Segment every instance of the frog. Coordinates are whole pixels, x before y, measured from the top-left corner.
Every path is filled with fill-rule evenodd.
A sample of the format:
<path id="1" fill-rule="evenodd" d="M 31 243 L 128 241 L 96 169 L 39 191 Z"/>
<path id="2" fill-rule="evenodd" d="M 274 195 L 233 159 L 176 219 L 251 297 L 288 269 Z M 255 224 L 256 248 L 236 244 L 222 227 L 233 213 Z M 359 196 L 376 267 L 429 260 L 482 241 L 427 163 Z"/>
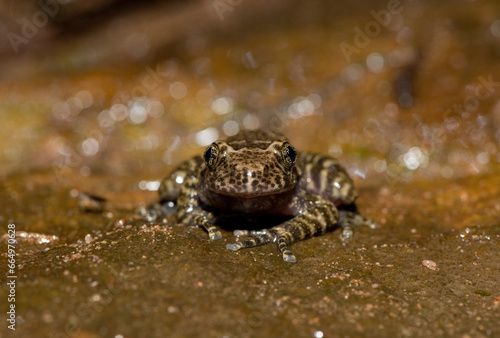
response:
<path id="1" fill-rule="evenodd" d="M 338 160 L 331 156 L 318 153 L 297 151 L 281 133 L 265 129 L 258 130 L 243 130 L 224 140 L 218 140 L 207 146 L 202 155 L 193 157 L 183 162 L 161 181 L 158 191 L 161 200 L 148 208 L 147 217 L 152 221 L 171 211 L 174 204 L 178 222 L 185 225 L 196 226 L 205 230 L 212 241 L 222 239 L 222 234 L 217 224 L 219 217 L 225 214 L 240 214 L 243 218 L 258 215 L 265 217 L 281 216 L 287 220 L 266 228 L 244 228 L 233 230 L 236 241 L 227 244 L 226 248 L 233 251 L 277 242 L 278 251 L 285 262 L 294 263 L 298 260 L 289 248 L 295 242 L 322 235 L 337 228 L 341 229 L 342 238 L 348 240 L 352 237 L 354 227 L 364 225 L 374 228 L 376 224 L 359 214 L 355 203 L 358 193 L 352 180 Z"/>

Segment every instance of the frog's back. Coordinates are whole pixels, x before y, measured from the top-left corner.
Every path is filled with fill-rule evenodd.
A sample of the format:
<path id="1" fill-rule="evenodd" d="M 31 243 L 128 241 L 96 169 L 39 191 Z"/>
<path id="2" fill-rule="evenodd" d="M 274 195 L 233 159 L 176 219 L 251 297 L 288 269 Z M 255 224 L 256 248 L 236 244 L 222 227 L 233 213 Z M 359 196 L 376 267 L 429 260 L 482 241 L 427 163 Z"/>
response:
<path id="1" fill-rule="evenodd" d="M 285 140 L 284 136 L 280 134 L 273 132 L 269 130 L 258 130 L 254 131 L 241 131 L 237 134 L 226 139 L 226 143 L 231 145 L 232 148 L 236 151 L 240 150 L 244 148 L 256 148 L 264 150 L 269 148 L 270 145 L 277 140 Z"/>

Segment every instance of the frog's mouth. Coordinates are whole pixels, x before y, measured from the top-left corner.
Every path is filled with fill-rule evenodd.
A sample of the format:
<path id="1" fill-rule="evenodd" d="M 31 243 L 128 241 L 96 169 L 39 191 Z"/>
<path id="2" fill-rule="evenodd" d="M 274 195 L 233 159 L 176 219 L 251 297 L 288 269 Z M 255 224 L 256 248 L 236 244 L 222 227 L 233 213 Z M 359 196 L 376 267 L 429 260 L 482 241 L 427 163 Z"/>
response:
<path id="1" fill-rule="evenodd" d="M 295 193 L 295 186 L 288 187 L 284 189 L 270 191 L 248 192 L 235 192 L 217 189 L 210 189 L 206 186 L 202 190 L 200 196 L 201 201 L 206 205 L 221 211 L 242 212 L 256 214 L 285 214 L 289 207 L 290 202 Z"/>
<path id="2" fill-rule="evenodd" d="M 239 198 L 250 199 L 260 197 L 279 195 L 291 191 L 295 186 L 289 186 L 291 187 L 284 188 L 268 191 L 230 191 L 218 189 L 207 189 L 211 192 L 217 194 L 235 198 Z"/>

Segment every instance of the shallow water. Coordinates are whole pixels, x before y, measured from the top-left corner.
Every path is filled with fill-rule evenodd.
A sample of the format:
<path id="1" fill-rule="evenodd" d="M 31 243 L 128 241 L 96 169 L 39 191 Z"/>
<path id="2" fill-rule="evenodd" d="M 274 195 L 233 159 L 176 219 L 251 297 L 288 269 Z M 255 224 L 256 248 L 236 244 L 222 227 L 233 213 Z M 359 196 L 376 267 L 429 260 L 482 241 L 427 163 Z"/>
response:
<path id="1" fill-rule="evenodd" d="M 29 55 L 4 64 L 19 66 L 5 71 L 0 89 L 2 118 L 0 152 L 0 220 L 5 234 L 10 223 L 17 231 L 16 260 L 16 332 L 1 325 L 0 336 L 45 337 L 116 337 L 187 336 L 216 337 L 288 336 L 310 337 L 347 336 L 495 336 L 500 334 L 499 242 L 500 238 L 500 116 L 498 56 L 500 36 L 499 5 L 493 1 L 427 3 L 401 2 L 401 12 L 376 34 L 374 13 L 389 9 L 387 2 L 359 2 L 346 8 L 315 1 L 309 5 L 268 8 L 262 18 L 265 24 L 256 24 L 255 5 L 241 3 L 223 20 L 206 19 L 211 30 L 196 33 L 181 27 L 178 40 L 162 44 L 151 37 L 147 56 L 131 62 L 118 52 L 113 57 L 99 52 L 90 67 L 67 60 L 85 56 L 81 49 L 55 46 L 34 76 L 22 76 L 35 68 Z M 221 241 L 209 242 L 203 230 L 179 225 L 172 216 L 153 224 L 138 217 L 135 210 L 155 201 L 158 181 L 179 162 L 200 151 L 215 138 L 264 125 L 284 132 L 297 149 L 325 152 L 341 159 L 361 192 L 357 203 L 363 214 L 377 222 L 378 229 L 358 228 L 351 242 L 343 242 L 338 231 L 292 245 L 297 264 L 283 263 L 274 245 L 233 252 L 224 248 L 234 237 L 226 230 Z M 79 197 L 83 191 L 106 199 L 101 212 L 82 212 Z M 1 264 L 6 267 L 8 235 L 0 239 Z M 77 36 L 71 47 L 103 48 Z M 345 56 L 347 44 L 358 51 Z M 358 30 L 374 36 L 356 37 Z M 7 288 L 2 288 L 1 299 L 7 299 Z M 4 273 L 0 282 L 5 286 L 8 279 Z M 59 59 L 61 68 L 52 66 Z"/>

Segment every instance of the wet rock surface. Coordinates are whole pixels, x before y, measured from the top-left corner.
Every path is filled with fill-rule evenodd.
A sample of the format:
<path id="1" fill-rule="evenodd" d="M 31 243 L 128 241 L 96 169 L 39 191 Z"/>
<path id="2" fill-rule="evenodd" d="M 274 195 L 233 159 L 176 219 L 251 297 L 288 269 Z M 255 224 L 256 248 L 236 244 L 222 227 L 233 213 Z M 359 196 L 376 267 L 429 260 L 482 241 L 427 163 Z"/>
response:
<path id="1" fill-rule="evenodd" d="M 18 237 L 18 279 L 16 303 L 19 309 L 18 330 L 28 336 L 160 336 L 164 335 L 197 336 L 239 336 L 268 335 L 313 336 L 319 332 L 347 335 L 390 334 L 414 336 L 447 335 L 494 336 L 498 329 L 498 245 L 500 230 L 499 225 L 459 220 L 471 212 L 458 213 L 426 205 L 440 203 L 432 195 L 418 207 L 402 200 L 414 200 L 426 194 L 413 186 L 410 194 L 408 185 L 383 195 L 374 190 L 361 190 L 360 207 L 369 216 L 380 221 L 379 229 L 359 228 L 350 242 L 344 244 L 338 232 L 294 244 L 298 262 L 291 265 L 282 261 L 274 244 L 234 253 L 224 248 L 232 239 L 232 233 L 224 231 L 222 241 L 209 242 L 203 230 L 178 225 L 171 218 L 155 225 L 134 217 L 133 209 L 117 205 L 102 214 L 80 213 L 76 198 L 69 198 L 71 190 L 58 188 L 47 173 L 40 176 L 49 180 L 35 184 L 38 197 L 27 191 L 18 191 L 21 199 L 37 206 L 39 214 L 30 217 L 19 203 L 2 203 L 13 217 L 17 229 L 56 234 L 63 238 L 40 244 Z M 34 174 L 9 180 L 7 188 L 24 185 Z M 475 191 L 476 179 L 461 182 L 461 191 Z M 498 190 L 485 197 L 492 208 L 499 205 Z M 452 186 L 443 183 L 441 196 L 456 195 Z M 120 191 L 113 194 L 135 195 L 133 191 Z M 481 180 L 497 180 L 498 174 Z M 454 227 L 450 227 L 449 217 L 455 220 Z M 49 229 L 43 229 L 45 223 L 52 225 Z M 58 216 L 54 209 L 62 210 Z"/>

